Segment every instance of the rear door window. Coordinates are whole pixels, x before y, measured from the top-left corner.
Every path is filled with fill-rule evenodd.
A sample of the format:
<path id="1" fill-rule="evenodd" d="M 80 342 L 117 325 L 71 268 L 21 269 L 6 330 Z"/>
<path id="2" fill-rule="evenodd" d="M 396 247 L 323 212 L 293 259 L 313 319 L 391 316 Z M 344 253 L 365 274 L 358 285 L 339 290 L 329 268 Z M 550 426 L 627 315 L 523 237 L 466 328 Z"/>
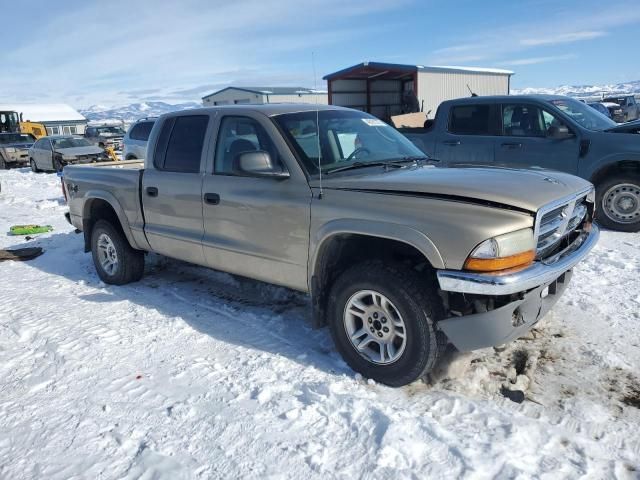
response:
<path id="1" fill-rule="evenodd" d="M 209 118 L 207 115 L 195 115 L 191 116 L 181 116 L 168 119 L 163 126 L 154 157 L 154 165 L 161 170 L 186 173 L 196 173 L 200 171 L 200 167 L 203 145 Z"/>
<path id="2" fill-rule="evenodd" d="M 451 108 L 448 131 L 451 133 L 461 135 L 491 135 L 490 119 L 491 117 L 491 109 L 490 105 L 466 105 L 464 106 L 455 106 Z"/>
<path id="3" fill-rule="evenodd" d="M 151 130 L 153 126 L 153 122 L 142 122 L 135 125 L 132 129 L 130 134 L 130 138 L 134 140 L 144 141 L 148 141 Z"/>

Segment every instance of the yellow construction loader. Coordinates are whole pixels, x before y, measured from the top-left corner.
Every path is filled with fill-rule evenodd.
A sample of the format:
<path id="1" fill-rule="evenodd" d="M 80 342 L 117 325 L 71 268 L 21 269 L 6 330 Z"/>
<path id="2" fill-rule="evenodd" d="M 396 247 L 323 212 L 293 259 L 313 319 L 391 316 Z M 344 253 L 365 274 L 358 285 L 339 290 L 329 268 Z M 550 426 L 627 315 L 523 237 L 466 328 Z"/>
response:
<path id="1" fill-rule="evenodd" d="M 0 111 L 0 133 L 20 133 L 31 134 L 37 139 L 47 135 L 46 129 L 44 125 L 39 123 L 28 121 L 22 121 L 22 114 L 18 115 L 18 113 L 14 111 Z"/>

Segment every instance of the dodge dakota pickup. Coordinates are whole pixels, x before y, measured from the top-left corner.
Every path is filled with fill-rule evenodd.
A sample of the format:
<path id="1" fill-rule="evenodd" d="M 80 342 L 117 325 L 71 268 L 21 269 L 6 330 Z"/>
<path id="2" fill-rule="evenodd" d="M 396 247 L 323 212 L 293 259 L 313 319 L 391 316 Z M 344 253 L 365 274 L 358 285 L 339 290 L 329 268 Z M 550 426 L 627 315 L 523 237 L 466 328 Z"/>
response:
<path id="1" fill-rule="evenodd" d="M 159 118 L 151 131 L 145 161 L 64 167 L 62 180 L 72 224 L 84 232 L 85 251 L 91 251 L 98 275 L 105 283 L 118 285 L 139 280 L 143 276 L 145 252 L 154 252 L 181 260 L 310 293 L 313 326 L 328 325 L 338 351 L 353 369 L 382 383 L 397 387 L 412 382 L 433 368 L 448 342 L 462 351 L 501 345 L 524 334 L 546 314 L 567 287 L 574 268 L 598 241 L 599 229 L 593 222 L 594 192 L 591 183 L 569 174 L 494 168 L 439 168 L 405 137 L 383 122 L 362 112 L 332 106 L 272 105 L 227 106 L 170 113 Z"/>
<path id="2" fill-rule="evenodd" d="M 402 129 L 401 131 L 427 154 L 439 159 L 446 165 L 472 164 L 518 168 L 541 168 L 561 171 L 577 175 L 592 182 L 596 188 L 596 218 L 601 225 L 612 229 L 630 232 L 640 231 L 640 129 L 640 121 L 618 124 L 581 102 L 570 97 L 551 95 L 514 95 L 510 96 L 485 96 L 464 98 L 442 102 L 434 119 L 427 121 L 426 129 Z"/>

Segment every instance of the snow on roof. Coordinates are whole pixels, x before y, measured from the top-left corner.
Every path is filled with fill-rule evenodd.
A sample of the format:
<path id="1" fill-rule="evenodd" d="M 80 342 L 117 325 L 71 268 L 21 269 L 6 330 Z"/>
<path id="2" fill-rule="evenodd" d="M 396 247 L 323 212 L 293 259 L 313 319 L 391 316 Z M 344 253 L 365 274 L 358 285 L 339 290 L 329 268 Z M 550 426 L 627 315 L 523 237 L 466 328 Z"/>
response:
<path id="1" fill-rule="evenodd" d="M 0 104 L 0 111 L 15 111 L 23 114 L 23 120 L 37 122 L 74 121 L 86 121 L 86 118 L 69 105 L 63 104 Z"/>
<path id="2" fill-rule="evenodd" d="M 309 95 L 318 93 L 319 94 L 326 94 L 327 90 L 317 90 L 301 87 L 272 87 L 234 86 L 230 86 L 204 96 L 203 98 L 207 98 L 217 94 L 231 89 L 250 92 L 259 94 L 274 95 Z"/>

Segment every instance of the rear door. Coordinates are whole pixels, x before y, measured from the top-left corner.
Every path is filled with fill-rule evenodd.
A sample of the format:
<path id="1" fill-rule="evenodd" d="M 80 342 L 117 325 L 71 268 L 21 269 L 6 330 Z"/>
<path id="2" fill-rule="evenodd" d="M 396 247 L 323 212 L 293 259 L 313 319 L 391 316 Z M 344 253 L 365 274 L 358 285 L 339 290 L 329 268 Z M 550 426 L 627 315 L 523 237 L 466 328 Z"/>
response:
<path id="1" fill-rule="evenodd" d="M 311 191 L 305 176 L 273 123 L 264 115 L 248 112 L 241 115 L 229 115 L 221 117 L 216 139 L 213 163 L 204 177 L 203 189 L 204 211 L 204 252 L 209 267 L 302 290 L 307 289 L 307 270 L 310 218 Z M 290 174 L 289 178 L 281 178 L 238 175 L 233 166 L 242 152 L 264 150 Z"/>
<path id="2" fill-rule="evenodd" d="M 579 153 L 579 139 L 575 134 L 570 138 L 553 138 L 550 133 L 555 127 L 568 125 L 556 114 L 533 103 L 519 102 L 501 105 L 502 136 L 496 138 L 496 165 L 514 168 L 540 168 L 556 170 L 576 174 L 577 170 Z"/>
<path id="3" fill-rule="evenodd" d="M 444 166 L 451 166 L 467 164 L 484 165 L 492 165 L 494 161 L 494 152 L 496 129 L 495 106 L 490 104 L 478 103 L 463 105 L 452 105 L 449 110 L 448 118 L 441 119 L 440 131 L 435 148 L 435 158 L 440 160 Z"/>
<path id="4" fill-rule="evenodd" d="M 194 263 L 205 265 L 202 246 L 203 228 L 202 205 L 202 183 L 205 159 L 207 154 L 206 141 L 209 131 L 209 115 L 197 115 L 181 115 L 165 119 L 154 150 L 153 167 L 144 171 L 141 194 L 145 218 L 145 233 L 153 250 L 164 255 Z"/>

